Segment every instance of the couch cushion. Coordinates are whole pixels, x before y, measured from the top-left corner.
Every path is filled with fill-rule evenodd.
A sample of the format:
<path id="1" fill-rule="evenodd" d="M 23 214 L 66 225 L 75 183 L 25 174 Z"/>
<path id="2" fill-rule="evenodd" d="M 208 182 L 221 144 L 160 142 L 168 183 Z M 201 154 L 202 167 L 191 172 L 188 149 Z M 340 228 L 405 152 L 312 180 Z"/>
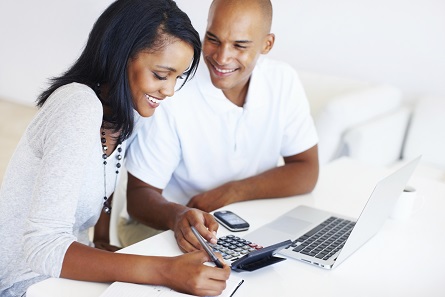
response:
<path id="1" fill-rule="evenodd" d="M 354 79 L 310 72 L 299 72 L 299 76 L 309 101 L 311 109 L 311 113 L 314 118 L 317 118 L 321 111 L 332 98 L 338 96 L 362 90 L 372 86 L 371 83 Z"/>
<path id="2" fill-rule="evenodd" d="M 411 110 L 406 107 L 404 107 L 377 117 L 371 120 L 350 129 L 344 134 L 344 140 L 346 147 L 347 155 L 354 159 L 367 163 L 378 165 L 389 165 L 399 160 L 401 156 L 403 143 L 409 121 Z"/>
<path id="3" fill-rule="evenodd" d="M 421 154 L 423 155 L 422 160 L 426 163 L 440 169 L 445 170 L 445 97 L 422 97 L 417 101 L 408 131 L 403 153 L 403 157 L 406 159 L 411 159 Z"/>
<path id="4" fill-rule="evenodd" d="M 402 94 L 399 89 L 389 85 L 376 85 L 334 96 L 327 102 L 318 115 L 314 117 L 315 123 L 319 137 L 319 155 L 321 164 L 326 163 L 344 154 L 344 143 L 342 139 L 344 132 L 357 125 L 394 110 L 401 105 L 402 98 Z"/>

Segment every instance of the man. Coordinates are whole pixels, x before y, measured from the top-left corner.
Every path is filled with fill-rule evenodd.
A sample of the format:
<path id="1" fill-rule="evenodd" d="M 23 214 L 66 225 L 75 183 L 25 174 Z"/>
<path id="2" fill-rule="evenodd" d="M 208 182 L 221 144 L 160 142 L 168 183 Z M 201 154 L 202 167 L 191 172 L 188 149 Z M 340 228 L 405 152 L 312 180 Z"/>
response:
<path id="1" fill-rule="evenodd" d="M 127 163 L 128 177 L 127 208 L 131 218 L 139 222 L 139 228 L 145 224 L 160 230 L 173 229 L 181 250 L 189 251 L 199 248 L 199 244 L 191 232 L 190 225 L 194 225 L 205 238 L 212 242 L 216 241 L 215 233 L 218 226 L 209 212 L 231 203 L 255 199 L 284 197 L 311 192 L 317 182 L 319 170 L 316 133 L 305 94 L 294 70 L 286 64 L 261 58 L 272 49 L 276 37 L 270 33 L 272 17 L 271 0 L 213 0 L 209 12 L 207 29 L 203 42 L 203 62 L 195 78 L 168 102 L 162 102 L 150 125 L 142 128 L 129 148 Z M 138 241 L 150 235 L 149 231 L 142 231 L 147 233 L 132 241 Z M 280 156 L 284 159 L 284 166 L 277 166 Z M 123 229 L 136 226 L 127 222 Z M 121 228 L 120 235 L 125 235 L 126 231 Z"/>

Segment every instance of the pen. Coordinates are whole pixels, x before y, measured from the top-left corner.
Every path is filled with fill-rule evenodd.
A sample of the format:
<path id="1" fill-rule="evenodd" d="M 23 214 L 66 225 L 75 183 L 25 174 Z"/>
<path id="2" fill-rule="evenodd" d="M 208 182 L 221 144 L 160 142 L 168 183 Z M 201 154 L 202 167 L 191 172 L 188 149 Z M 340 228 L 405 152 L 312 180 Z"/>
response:
<path id="1" fill-rule="evenodd" d="M 200 243 L 201 245 L 210 257 L 217 267 L 222 268 L 223 268 L 223 264 L 221 262 L 217 257 L 213 251 L 210 247 L 198 232 L 194 227 L 195 226 L 191 226 L 192 231 Z"/>

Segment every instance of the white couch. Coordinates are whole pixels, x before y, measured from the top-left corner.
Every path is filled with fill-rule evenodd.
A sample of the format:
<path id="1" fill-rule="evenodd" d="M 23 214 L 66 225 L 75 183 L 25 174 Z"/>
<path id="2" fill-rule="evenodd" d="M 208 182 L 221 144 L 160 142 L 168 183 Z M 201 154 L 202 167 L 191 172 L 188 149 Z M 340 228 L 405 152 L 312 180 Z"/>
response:
<path id="1" fill-rule="evenodd" d="M 391 85 L 366 82 L 353 79 L 305 72 L 300 72 L 300 76 L 311 106 L 311 110 L 319 136 L 319 147 L 320 165 L 325 164 L 341 156 L 348 156 L 363 162 L 391 167 L 398 166 L 400 162 L 411 159 L 419 155 L 423 156 L 418 171 L 424 176 L 445 182 L 445 98 L 426 96 L 417 98 L 415 102 L 407 102 L 403 97 L 402 91 Z"/>
<path id="2" fill-rule="evenodd" d="M 437 180 L 445 183 L 445 97 L 421 96 L 416 101 L 412 109 L 412 115 L 411 120 L 407 126 L 406 133 L 406 137 L 402 147 L 401 161 L 409 160 L 419 155 L 422 155 L 422 161 L 417 170 L 421 176 Z"/>
<path id="3" fill-rule="evenodd" d="M 402 103 L 402 92 L 397 88 L 391 85 L 366 82 L 352 79 L 304 72 L 300 72 L 300 77 L 309 100 L 313 116 L 319 137 L 319 149 L 320 165 L 325 164 L 341 156 L 349 156 L 358 159 L 372 160 L 383 165 L 389 164 L 397 160 L 400 156 L 404 133 L 409 116 L 409 110 L 401 109 Z M 386 138 L 384 147 L 363 135 L 379 135 Z M 372 150 L 364 149 L 371 146 L 377 148 Z"/>

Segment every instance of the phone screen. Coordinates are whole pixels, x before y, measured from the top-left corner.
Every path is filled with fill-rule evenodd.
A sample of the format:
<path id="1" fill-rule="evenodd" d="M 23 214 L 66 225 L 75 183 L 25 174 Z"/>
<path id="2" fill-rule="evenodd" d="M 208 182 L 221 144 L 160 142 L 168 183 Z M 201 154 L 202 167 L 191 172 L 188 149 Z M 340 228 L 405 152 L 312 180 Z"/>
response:
<path id="1" fill-rule="evenodd" d="M 234 213 L 230 211 L 218 211 L 214 213 L 215 217 L 221 224 L 227 228 L 232 231 L 241 231 L 246 230 L 249 228 L 249 224 L 244 220 L 240 217 Z"/>
<path id="2" fill-rule="evenodd" d="M 223 215 L 223 217 L 229 224 L 236 225 L 245 223 L 245 221 L 238 216 L 233 213 L 227 213 Z"/>

